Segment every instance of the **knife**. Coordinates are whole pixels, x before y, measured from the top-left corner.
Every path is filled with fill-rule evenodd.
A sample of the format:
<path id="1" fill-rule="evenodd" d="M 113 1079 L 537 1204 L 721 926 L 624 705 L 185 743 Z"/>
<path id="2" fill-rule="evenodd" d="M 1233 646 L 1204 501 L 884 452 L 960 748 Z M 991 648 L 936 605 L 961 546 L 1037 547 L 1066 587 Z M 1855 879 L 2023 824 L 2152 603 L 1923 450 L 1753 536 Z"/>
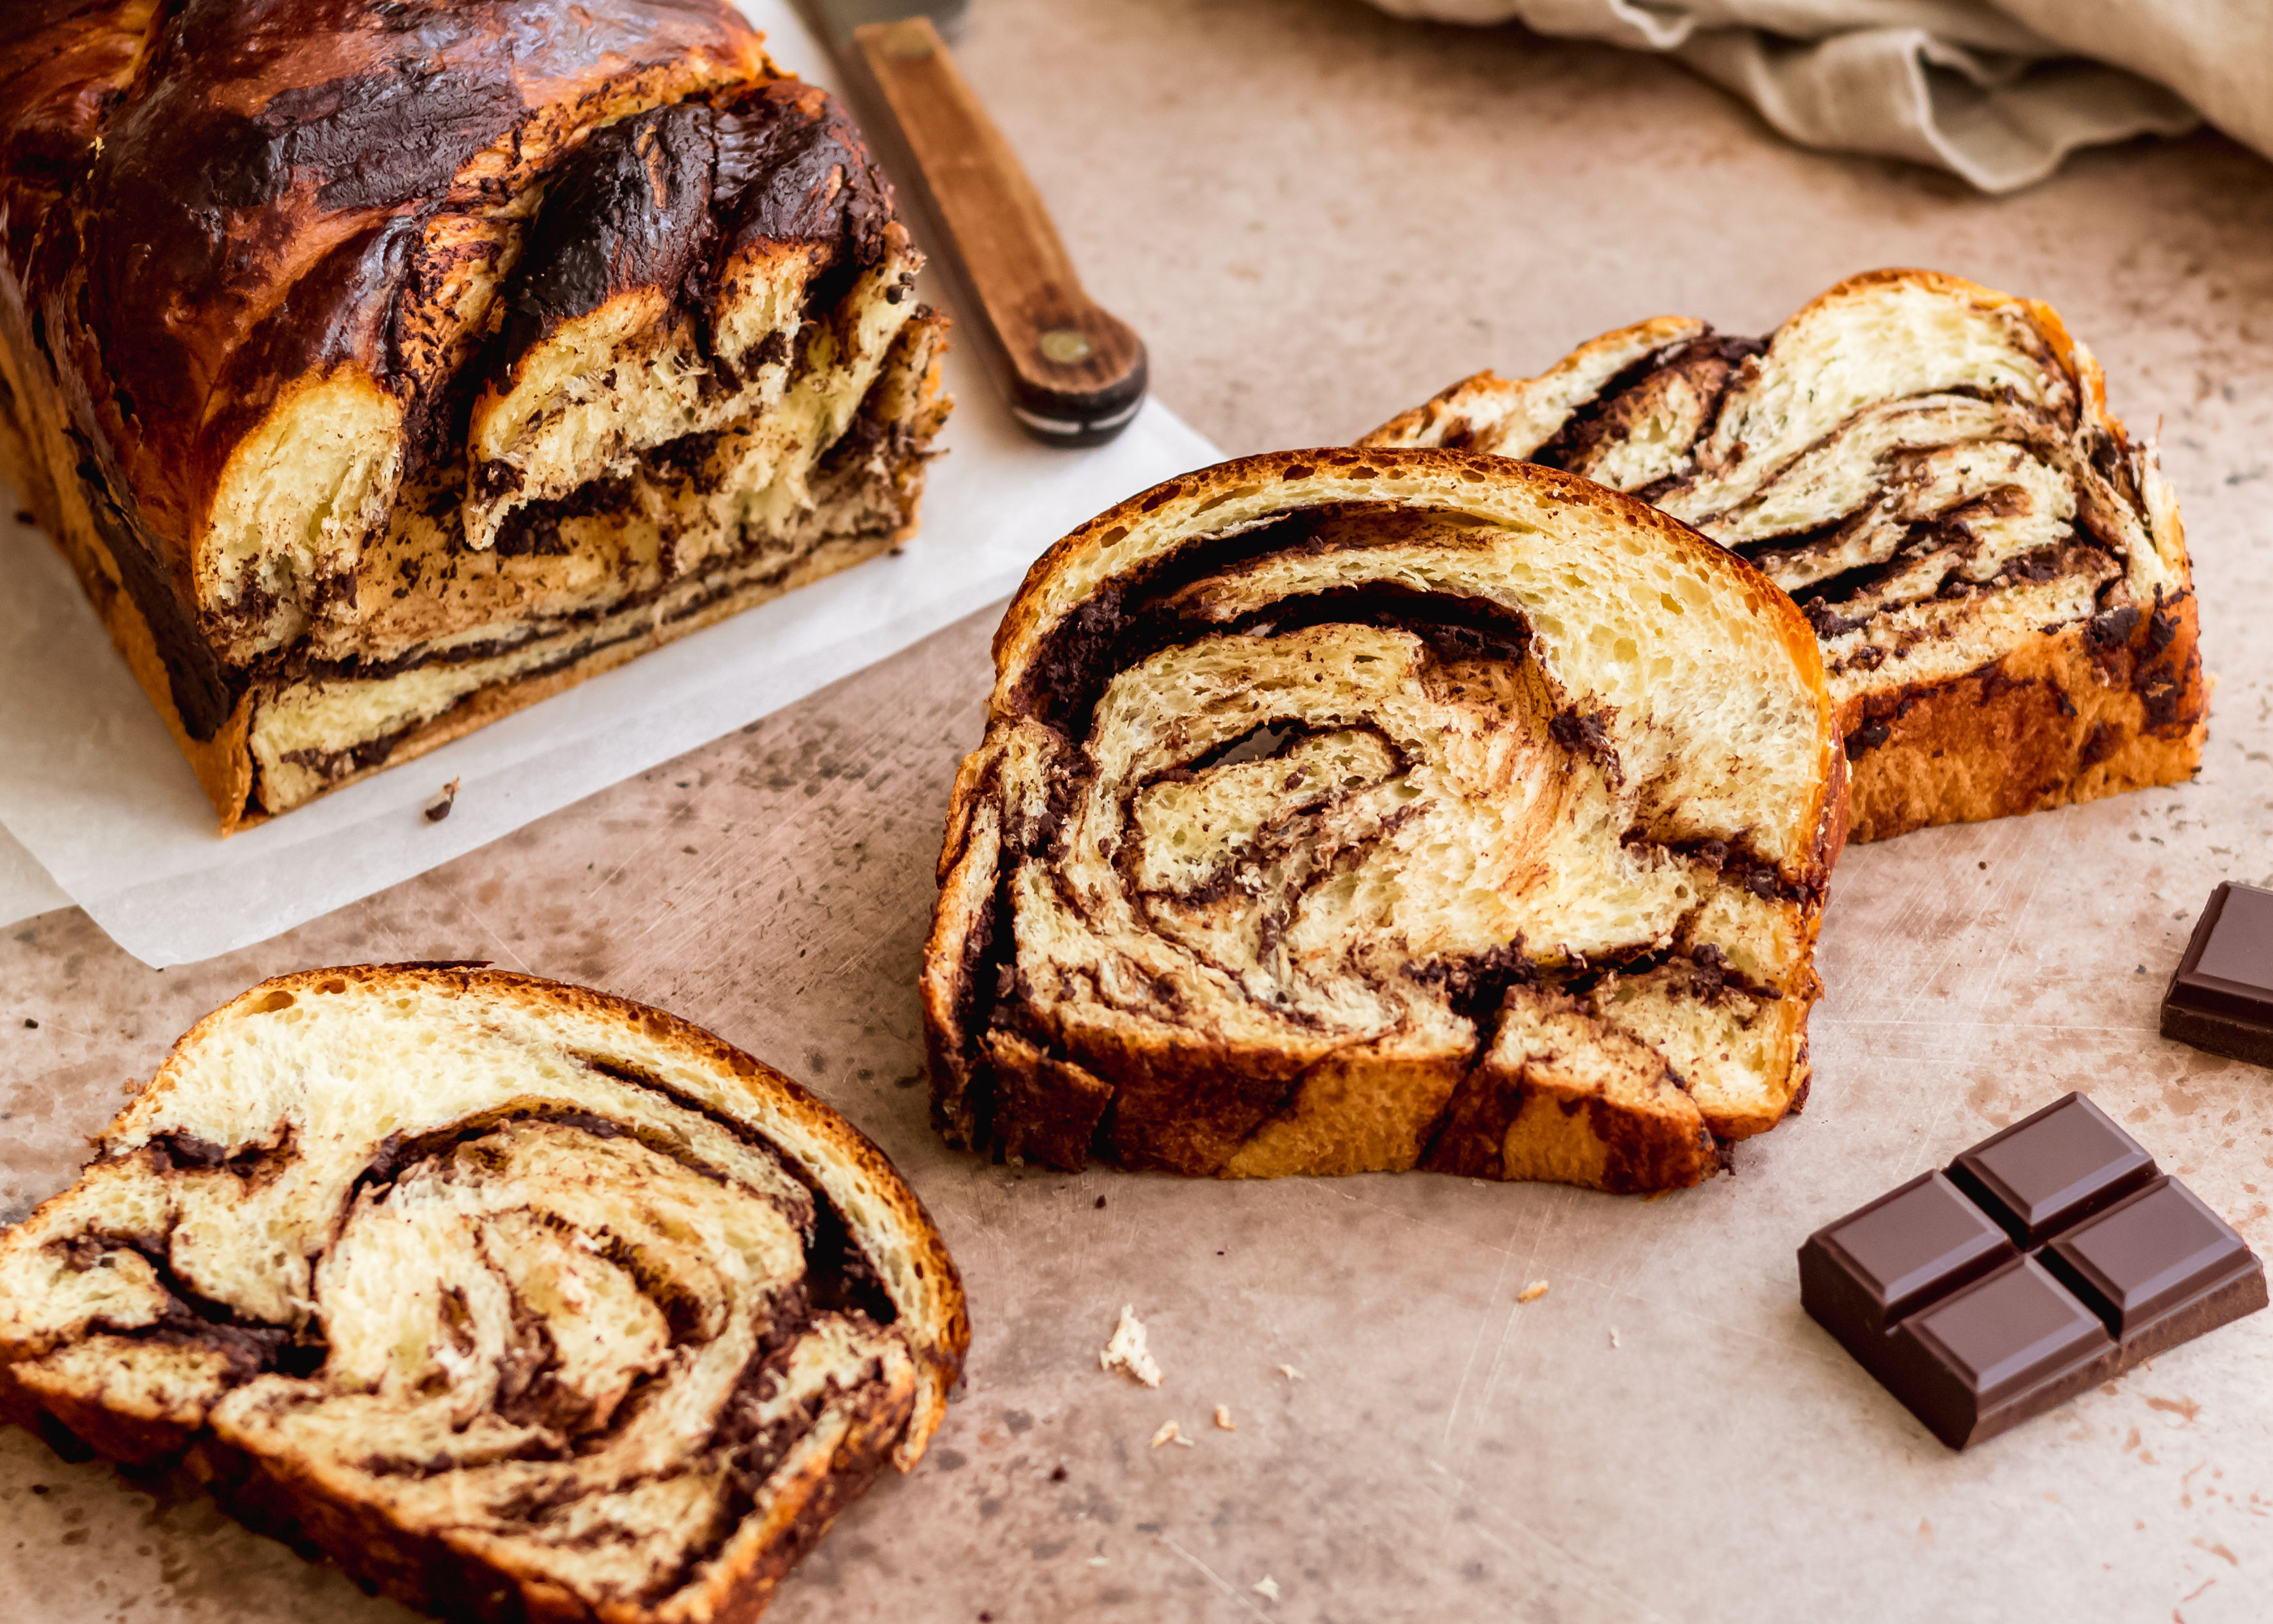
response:
<path id="1" fill-rule="evenodd" d="M 806 0 L 866 112 L 887 114 L 900 152 L 883 155 L 934 229 L 920 235 L 964 297 L 955 301 L 981 357 L 1017 422 L 1037 440 L 1061 447 L 1102 445 L 1129 425 L 1143 403 L 1147 378 L 1146 350 L 1136 332 L 1088 297 L 1032 182 L 951 59 L 939 27 L 959 20 L 969 0 Z M 879 121 L 863 120 L 874 135 Z"/>

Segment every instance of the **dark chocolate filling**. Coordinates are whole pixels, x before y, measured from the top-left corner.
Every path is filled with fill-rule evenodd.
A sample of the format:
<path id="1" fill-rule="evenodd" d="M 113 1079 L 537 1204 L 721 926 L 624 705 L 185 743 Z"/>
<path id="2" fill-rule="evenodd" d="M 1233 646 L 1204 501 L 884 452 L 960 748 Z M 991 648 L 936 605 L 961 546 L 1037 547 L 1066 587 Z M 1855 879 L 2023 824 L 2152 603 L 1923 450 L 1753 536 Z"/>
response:
<path id="1" fill-rule="evenodd" d="M 793 1215 L 805 1231 L 806 1277 L 781 1303 L 751 1365 L 754 1370 L 793 1340 L 817 1310 L 852 1313 L 881 1326 L 894 1323 L 898 1312 L 874 1265 L 825 1191 L 803 1167 L 756 1132 L 641 1071 L 598 1056 L 582 1057 L 595 1069 L 655 1092 L 721 1127 L 776 1162 L 808 1192 L 811 1208 Z M 172 1271 L 165 1237 L 95 1233 L 58 1244 L 68 1266 L 78 1271 L 104 1266 L 108 1252 L 130 1248 L 148 1260 L 170 1299 L 160 1320 L 149 1326 L 96 1328 L 124 1339 L 212 1349 L 225 1357 L 231 1386 L 271 1371 L 311 1377 L 322 1370 L 327 1351 L 314 1324 L 299 1331 L 252 1320 L 193 1291 Z M 599 1138 L 635 1137 L 647 1147 L 715 1182 L 729 1176 L 701 1160 L 685 1142 L 662 1132 L 646 1132 L 569 1105 L 527 1101 L 505 1105 L 422 1137 L 389 1136 L 351 1186 L 348 1200 L 381 1199 L 409 1168 L 442 1157 L 482 1157 L 486 1136 L 516 1122 L 552 1122 Z M 505 1362 L 503 1410 L 577 1432 L 578 1402 L 546 1379 L 558 1360 L 546 1338 L 519 1338 Z M 183 1133 L 160 1134 L 128 1154 L 146 1157 L 161 1174 L 178 1169 L 223 1169 L 252 1181 L 272 1175 L 294 1142 L 289 1129 L 279 1144 L 234 1149 Z M 601 1253 L 632 1276 L 663 1313 L 676 1342 L 692 1335 L 696 1310 L 626 1246 L 604 1245 Z M 447 1462 L 367 1462 L 373 1469 L 424 1472 L 446 1469 Z M 617 1411 L 620 1417 L 636 1410 L 637 1391 Z"/>
<path id="2" fill-rule="evenodd" d="M 755 243 L 808 244 L 819 265 L 804 300 L 807 316 L 832 312 L 862 271 L 881 262 L 892 208 L 890 191 L 838 103 L 811 86 L 778 79 L 716 103 L 689 102 L 660 108 L 595 132 L 559 169 L 506 297 L 506 313 L 496 361 L 501 373 L 562 326 L 625 292 L 650 287 L 668 289 L 692 314 L 709 308 L 731 254 Z"/>
<path id="3" fill-rule="evenodd" d="M 1636 399 L 1636 393 L 1667 372 L 1686 372 L 1709 396 L 1709 405 L 1700 424 L 1698 439 L 1708 437 L 1737 372 L 1745 361 L 1766 352 L 1766 340 L 1714 334 L 1709 327 L 1699 337 L 1677 342 L 1629 364 L 1572 414 L 1559 430 L 1525 460 L 1566 470 L 1594 451 L 1608 437 L 1624 403 Z"/>
<path id="4" fill-rule="evenodd" d="M 1321 541 L 1317 533 L 1324 522 L 1362 517 L 1393 526 L 1411 513 L 1392 503 L 1347 503 L 1303 509 L 1260 526 L 1191 539 L 1136 572 L 1106 584 L 1048 632 L 1023 678 L 1014 704 L 1071 739 L 1085 737 L 1095 704 L 1114 676 L 1167 649 L 1205 638 L 1235 635 L 1269 635 L 1326 624 L 1369 624 L 1408 631 L 1422 638 L 1440 663 L 1483 658 L 1521 660 L 1527 653 L 1532 632 L 1520 611 L 1491 600 L 1424 592 L 1385 582 L 1282 598 L 1230 621 L 1208 620 L 1168 600 L 1182 587 L 1266 557 L 1363 549 Z"/>
<path id="5" fill-rule="evenodd" d="M 140 613 L 168 676 L 169 695 L 185 733 L 200 743 L 213 739 L 229 718 L 247 682 L 244 673 L 225 665 L 206 638 L 144 527 L 120 503 L 114 485 L 84 435 L 72 432 L 82 455 L 76 469 L 100 540 L 112 560 L 128 595 Z"/>

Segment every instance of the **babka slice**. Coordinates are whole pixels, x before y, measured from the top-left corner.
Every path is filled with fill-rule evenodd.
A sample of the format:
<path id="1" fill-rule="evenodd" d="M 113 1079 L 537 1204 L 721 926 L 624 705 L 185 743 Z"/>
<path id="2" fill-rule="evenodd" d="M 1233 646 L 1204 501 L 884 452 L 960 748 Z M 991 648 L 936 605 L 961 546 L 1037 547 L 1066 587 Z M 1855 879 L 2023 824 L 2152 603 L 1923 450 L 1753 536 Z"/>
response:
<path id="1" fill-rule="evenodd" d="M 2208 710 L 2190 570 L 2176 498 L 2159 473 L 2153 444 L 2135 445 L 2107 410 L 2101 369 L 2050 307 L 1929 271 L 1887 271 L 1856 277 L 1816 299 L 1764 341 L 1719 336 L 1703 321 L 1663 317 L 1594 341 L 1538 379 L 1475 375 L 1364 438 L 1363 446 L 1462 447 L 1530 459 L 1637 494 L 1745 557 L 1801 604 L 1819 638 L 1852 768 L 1852 834 L 1867 841 L 1931 824 L 2019 814 L 2190 778 L 2200 763 Z"/>
<path id="2" fill-rule="evenodd" d="M 66 553 L 116 643 L 184 749 L 228 830 L 279 813 L 701 627 L 884 550 L 913 529 L 929 442 L 948 407 L 938 386 L 947 321 L 913 296 L 919 258 L 895 214 L 892 192 L 841 106 L 780 70 L 728 0 L 530 5 L 521 0 L 23 0 L 0 11 L 0 470 Z"/>
<path id="3" fill-rule="evenodd" d="M 1338 449 L 1254 456 L 1185 476 L 1121 504 L 1059 542 L 1031 571 L 999 631 L 986 733 L 956 782 L 922 984 L 935 1118 L 953 1143 L 1071 1169 L 1090 1156 L 1196 1175 L 1267 1176 L 1425 1168 L 1635 1191 L 1691 1185 L 1715 1170 L 1724 1143 L 1773 1127 L 1804 1086 L 1812 944 L 1844 823 L 1844 761 L 1813 635 L 1797 610 L 1750 567 L 1646 505 L 1563 473 L 1472 453 Z"/>
<path id="4" fill-rule="evenodd" d="M 179 1458 L 254 1525 L 315 1543 L 367 1587 L 453 1617 L 652 1623 L 755 1618 L 785 1573 L 889 1459 L 911 1470 L 939 1423 L 969 1337 L 958 1274 L 920 1204 L 872 1143 L 795 1084 L 708 1034 L 659 1011 L 579 988 L 464 966 L 407 965 L 314 971 L 264 982 L 196 1025 L 104 1135 L 79 1181 L 0 1239 L 0 1410 L 20 1424 L 64 1432 L 123 1463 Z"/>

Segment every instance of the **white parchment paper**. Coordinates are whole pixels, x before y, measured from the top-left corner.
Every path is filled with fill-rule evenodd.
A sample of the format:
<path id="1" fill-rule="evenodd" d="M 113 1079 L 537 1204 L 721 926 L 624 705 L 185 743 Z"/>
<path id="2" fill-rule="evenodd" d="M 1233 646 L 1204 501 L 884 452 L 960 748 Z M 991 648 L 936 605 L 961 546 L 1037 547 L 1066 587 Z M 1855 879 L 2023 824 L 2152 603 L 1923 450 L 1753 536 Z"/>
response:
<path id="1" fill-rule="evenodd" d="M 11 924 L 39 914 L 70 905 L 70 898 L 31 854 L 4 829 L 0 827 L 0 926 Z"/>
<path id="2" fill-rule="evenodd" d="M 1218 459 L 1213 447 L 1155 402 L 1112 445 L 1078 453 L 1040 447 L 1016 430 L 976 368 L 949 357 L 949 379 L 957 401 L 924 501 L 921 534 L 904 547 L 657 650 L 438 750 L 224 841 L 199 785 L 50 543 L 11 517 L 0 530 L 0 823 L 26 855 L 0 846 L 0 923 L 73 901 L 138 959 L 156 966 L 196 960 L 256 942 L 421 872 L 791 703 L 1004 596 L 1048 544 L 1106 506 L 1170 476 Z M 461 784 L 451 816 L 430 823 L 423 805 L 450 778 Z"/>

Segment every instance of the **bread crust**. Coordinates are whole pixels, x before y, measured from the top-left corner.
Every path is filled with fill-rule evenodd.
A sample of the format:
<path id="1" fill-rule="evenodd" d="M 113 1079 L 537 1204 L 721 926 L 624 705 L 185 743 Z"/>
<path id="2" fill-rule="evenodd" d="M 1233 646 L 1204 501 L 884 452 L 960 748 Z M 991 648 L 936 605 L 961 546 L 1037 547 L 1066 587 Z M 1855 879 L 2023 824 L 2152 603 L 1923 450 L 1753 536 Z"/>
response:
<path id="1" fill-rule="evenodd" d="M 1019 816 L 1004 774 L 1040 695 L 1065 680 L 1045 667 L 1050 639 L 1077 624 L 1079 637 L 1111 638 L 1106 615 L 1175 527 L 1227 509 L 1234 526 L 1267 509 L 1274 491 L 1299 491 L 1302 503 L 1394 500 L 1524 526 L 1553 523 L 1555 514 L 1584 513 L 1618 525 L 1638 551 L 1658 550 L 1738 585 L 1752 628 L 1812 692 L 1811 782 L 1793 816 L 1790 928 L 1803 964 L 1819 921 L 1820 897 L 1846 831 L 1846 768 L 1815 637 L 1804 616 L 1745 563 L 1649 506 L 1556 470 L 1470 452 L 1331 448 L 1247 457 L 1174 479 L 1115 506 L 1055 544 L 1030 571 L 997 632 L 987 740 L 962 763 L 950 799 L 941 861 L 941 897 L 926 946 L 921 988 L 936 1121 L 951 1141 L 1070 1169 L 1097 1154 L 1124 1166 L 1229 1177 L 1318 1175 L 1428 1167 L 1492 1177 L 1553 1178 L 1617 1190 L 1665 1189 L 1696 1183 L 1721 1166 L 1722 1140 L 1771 1127 L 1805 1079 L 1804 1012 L 1818 989 L 1811 971 L 1781 995 L 1797 1017 L 1771 1102 L 1752 1114 L 1706 1113 L 1677 1082 L 1647 1101 L 1596 1097 L 1585 1110 L 1501 1110 L 1489 1159 L 1445 1147 L 1448 1125 L 1459 1121 L 1468 1139 L 1505 1089 L 1482 1099 L 1488 1066 L 1469 1050 L 1328 1041 L 1259 1047 L 1186 1029 L 1097 1030 L 1069 1049 L 1016 1025 L 985 1025 L 1008 945 L 1006 823 Z"/>
<path id="2" fill-rule="evenodd" d="M 1875 841 L 1935 824 L 2012 816 L 2187 780 L 2198 771 L 2209 711 L 2190 572 L 2178 504 L 2159 475 L 2152 443 L 2138 447 L 2107 409 L 2103 371 L 2052 306 L 1932 270 L 1883 269 L 1849 277 L 1803 307 L 1786 328 L 1878 290 L 1923 290 L 1980 311 L 2018 317 L 2074 390 L 2081 434 L 2101 444 L 2133 488 L 2138 520 L 2162 579 L 2151 586 L 2128 577 L 2115 582 L 2100 613 L 2011 635 L 1997 655 L 1961 673 L 1906 679 L 1907 647 L 1867 673 L 1833 672 L 1850 759 L 1853 838 Z M 1710 327 L 1686 319 L 1662 317 L 1603 335 L 1534 380 L 1475 373 L 1362 438 L 1360 446 L 1473 445 L 1527 456 L 1537 452 L 1569 413 L 1555 383 L 1594 355 L 1645 356 Z"/>
<path id="3" fill-rule="evenodd" d="M 256 1448 L 208 1418 L 212 1398 L 171 1415 L 46 1378 L 36 1363 L 59 1344 L 51 1335 L 26 1339 L 21 1302 L 14 1335 L 0 1335 L 0 1417 L 67 1435 L 121 1462 L 144 1466 L 177 1456 L 233 1510 L 258 1527 L 325 1552 L 361 1581 L 409 1604 L 461 1618 L 551 1618 L 631 1624 L 754 1619 L 790 1568 L 888 1461 L 911 1471 L 940 1423 L 969 1344 L 969 1321 L 958 1271 L 919 1199 L 871 1140 L 797 1083 L 705 1030 L 660 1010 L 588 989 L 471 965 L 402 964 L 322 968 L 270 979 L 205 1017 L 176 1044 L 146 1087 L 98 1141 L 116 1159 L 161 1122 L 195 1066 L 241 1022 L 300 1002 L 361 996 L 394 1000 L 418 995 L 474 1002 L 488 1022 L 527 1016 L 555 1030 L 619 1034 L 624 1053 L 662 1053 L 735 1101 L 729 1114 L 844 1215 L 872 1259 L 886 1240 L 891 1248 L 876 1278 L 896 1310 L 892 1359 L 872 1386 L 852 1390 L 834 1440 L 816 1432 L 793 1448 L 771 1500 L 684 1583 L 650 1600 L 596 1602 L 539 1573 L 499 1566 L 476 1544 L 401 1523 L 333 1477 L 323 1461 Z M 0 1254 L 61 1243 L 46 1232 L 66 1221 L 77 1186 L 46 1202 L 0 1249 Z"/>
<path id="4" fill-rule="evenodd" d="M 2089 621 L 2032 633 L 1998 661 L 1953 680 L 1852 696 L 1842 708 L 1842 726 L 1856 755 L 1852 771 L 1854 838 L 1869 842 L 1941 823 L 1989 820 L 2082 803 L 2127 791 L 2187 782 L 2197 772 L 2207 734 L 2209 684 L 2201 665 L 2196 601 L 2191 591 L 2140 620 L 2123 641 L 2101 648 Z M 1881 727 L 1883 742 L 1862 744 Z"/>
<path id="5" fill-rule="evenodd" d="M 745 18 L 723 0 L 613 0 L 567 26 L 509 0 L 446 4 L 299 0 L 26 0 L 0 31 L 0 460 L 57 545 L 230 832 L 422 750 L 785 588 L 739 577 L 784 549 L 801 550 L 790 586 L 859 560 L 910 533 L 929 439 L 945 411 L 938 384 L 944 320 L 912 299 L 916 255 L 882 178 L 839 104 L 776 68 Z M 703 613 L 467 695 L 454 678 L 418 691 L 371 687 L 317 714 L 285 703 L 303 672 L 446 665 L 622 610 L 691 581 L 716 590 Z M 452 590 L 464 558 L 564 559 L 537 592 Z M 546 353 L 503 441 L 467 431 L 500 387 L 519 384 L 536 346 Z M 264 739 L 283 736 L 319 766 L 283 769 Z M 437 508 L 436 486 L 455 479 L 463 511 Z M 514 494 L 534 461 L 548 485 Z"/>

